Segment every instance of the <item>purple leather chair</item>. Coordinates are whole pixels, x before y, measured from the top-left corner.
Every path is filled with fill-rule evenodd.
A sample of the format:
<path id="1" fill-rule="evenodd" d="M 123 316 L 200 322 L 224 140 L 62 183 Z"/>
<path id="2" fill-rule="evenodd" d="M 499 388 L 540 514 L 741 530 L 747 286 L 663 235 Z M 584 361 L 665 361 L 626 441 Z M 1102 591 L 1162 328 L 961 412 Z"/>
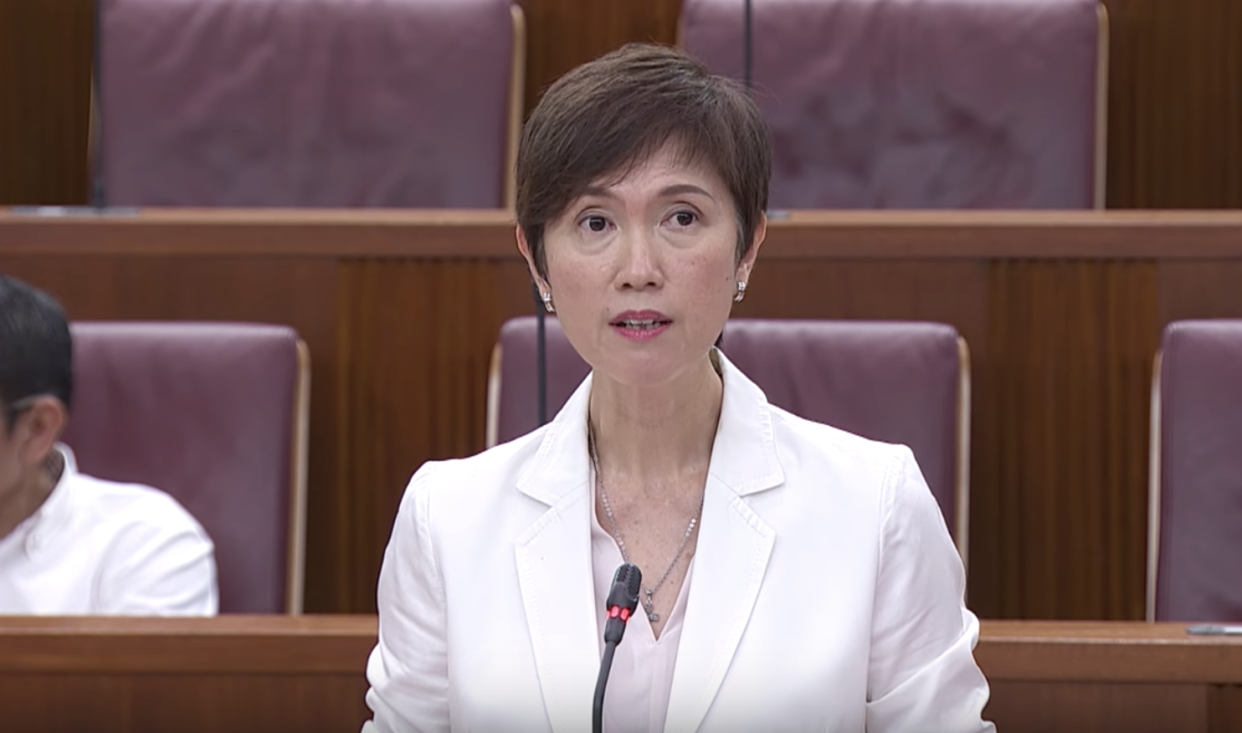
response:
<path id="1" fill-rule="evenodd" d="M 1166 327 L 1153 381 L 1148 573 L 1148 619 L 1158 621 L 1242 621 L 1242 321 L 1178 321 Z"/>
<path id="2" fill-rule="evenodd" d="M 801 416 L 871 438 L 910 446 L 939 504 L 965 562 L 968 546 L 969 361 L 965 342 L 952 327 L 935 323 L 733 319 L 725 324 L 722 351 L 763 389 L 772 403 Z M 488 446 L 511 440 L 537 427 L 536 354 L 536 318 L 524 317 L 505 322 L 493 353 L 488 398 Z M 590 370 L 573 349 L 555 318 L 547 319 L 547 416 L 551 419 Z"/>
<path id="3" fill-rule="evenodd" d="M 291 328 L 253 324 L 82 322 L 73 323 L 75 398 L 65 442 L 75 451 L 81 471 L 104 479 L 147 484 L 171 494 L 203 525 L 215 544 L 221 613 L 300 613 L 302 606 L 306 448 L 309 371 L 306 347 Z"/>
<path id="4" fill-rule="evenodd" d="M 102 166 L 109 206 L 499 208 L 507 205 L 512 195 L 511 171 L 523 94 L 524 29 L 520 9 L 509 0 L 103 0 L 101 84 Z"/>
<path id="5" fill-rule="evenodd" d="M 774 151 L 771 206 L 783 209 L 1102 208 L 1108 17 L 1096 0 L 945 0 L 902 1 L 852 0 L 754 0 L 752 15 L 752 77 L 755 94 L 773 134 Z M 744 79 L 743 0 L 683 0 L 680 31 L 681 44 L 719 74 Z"/>

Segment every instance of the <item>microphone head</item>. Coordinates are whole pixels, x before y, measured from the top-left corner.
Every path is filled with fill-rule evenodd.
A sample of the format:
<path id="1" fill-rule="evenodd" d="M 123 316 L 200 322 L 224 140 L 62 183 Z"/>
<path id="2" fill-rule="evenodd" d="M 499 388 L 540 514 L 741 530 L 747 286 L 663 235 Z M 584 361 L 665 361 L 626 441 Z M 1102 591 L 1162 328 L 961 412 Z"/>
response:
<path id="1" fill-rule="evenodd" d="M 630 563 L 625 563 L 618 568 L 614 575 L 612 591 L 609 596 L 607 604 L 610 608 L 614 606 L 621 607 L 632 613 L 637 607 L 642 578 L 641 570 L 637 566 Z"/>

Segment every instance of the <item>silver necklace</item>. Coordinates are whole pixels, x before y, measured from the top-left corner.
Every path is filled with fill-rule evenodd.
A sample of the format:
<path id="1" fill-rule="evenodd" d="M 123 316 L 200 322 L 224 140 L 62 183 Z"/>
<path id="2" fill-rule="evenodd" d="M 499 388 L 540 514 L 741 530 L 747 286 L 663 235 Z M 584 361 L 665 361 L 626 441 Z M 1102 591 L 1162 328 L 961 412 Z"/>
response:
<path id="1" fill-rule="evenodd" d="M 629 564 L 630 560 L 623 535 L 616 521 L 603 481 L 593 427 L 588 421 L 588 444 L 590 457 L 604 511 L 624 561 Z M 677 551 L 672 560 L 654 585 L 643 588 L 642 603 L 647 616 L 651 622 L 659 622 L 660 616 L 654 610 L 653 596 L 665 582 L 682 555 L 702 513 L 704 497 L 701 496 L 697 512 L 690 520 Z"/>

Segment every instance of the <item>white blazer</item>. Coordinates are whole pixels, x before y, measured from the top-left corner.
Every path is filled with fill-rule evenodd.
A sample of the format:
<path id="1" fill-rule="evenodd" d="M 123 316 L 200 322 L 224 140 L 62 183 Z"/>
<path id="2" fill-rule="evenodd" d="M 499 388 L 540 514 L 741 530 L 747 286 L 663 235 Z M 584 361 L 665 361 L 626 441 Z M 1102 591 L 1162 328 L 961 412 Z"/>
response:
<path id="1" fill-rule="evenodd" d="M 871 441 L 797 417 L 771 405 L 757 385 L 721 357 L 724 388 L 722 409 L 709 469 L 696 554 L 664 731 L 669 733 L 784 731 L 958 732 L 994 730 L 981 719 L 989 688 L 972 657 L 979 622 L 963 605 L 964 571 L 939 510 L 907 448 Z M 379 639 L 367 666 L 374 720 L 363 731 L 443 731 L 588 733 L 600 655 L 590 538 L 593 502 L 587 446 L 588 376 L 550 425 L 468 459 L 428 463 L 414 475 L 401 503 L 378 583 Z"/>

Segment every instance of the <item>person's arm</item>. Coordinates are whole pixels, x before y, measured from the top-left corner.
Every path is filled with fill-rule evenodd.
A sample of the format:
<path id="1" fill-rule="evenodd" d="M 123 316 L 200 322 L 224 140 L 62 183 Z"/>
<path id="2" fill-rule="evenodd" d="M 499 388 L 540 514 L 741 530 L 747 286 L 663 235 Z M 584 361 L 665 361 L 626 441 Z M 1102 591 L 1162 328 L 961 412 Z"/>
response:
<path id="1" fill-rule="evenodd" d="M 988 697 L 988 686 L 972 655 L 978 636 L 978 620 L 964 605 L 965 573 L 938 507 L 908 449 L 902 448 L 890 467 L 885 479 L 879 567 L 873 621 L 868 687 L 867 730 L 871 733 L 970 733 L 995 730 L 981 718 Z"/>
<path id="2" fill-rule="evenodd" d="M 212 616 L 218 612 L 217 579 L 213 544 L 200 525 L 170 498 L 161 496 L 149 502 L 140 521 L 128 524 L 109 544 L 95 587 L 97 612 L 103 615 L 167 615 Z"/>
<path id="3" fill-rule="evenodd" d="M 375 718 L 362 729 L 367 733 L 419 733 L 450 730 L 449 709 L 445 593 L 431 538 L 429 508 L 431 477 L 436 466 L 428 463 L 415 474 L 403 498 L 385 554 L 378 584 L 379 637 L 367 666 L 367 676 L 371 686 L 365 699 Z"/>

